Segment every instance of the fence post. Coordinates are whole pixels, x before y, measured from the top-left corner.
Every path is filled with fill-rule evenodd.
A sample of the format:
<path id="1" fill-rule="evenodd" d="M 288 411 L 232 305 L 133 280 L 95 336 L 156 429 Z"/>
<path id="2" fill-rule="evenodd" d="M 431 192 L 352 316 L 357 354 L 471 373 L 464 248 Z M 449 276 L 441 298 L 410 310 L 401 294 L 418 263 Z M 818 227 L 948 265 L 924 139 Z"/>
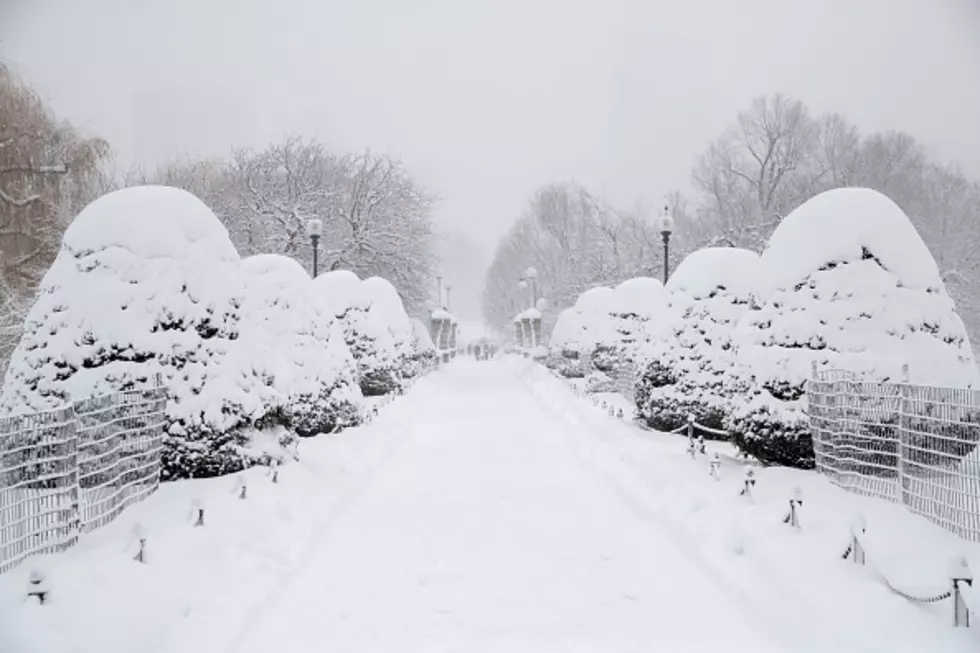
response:
<path id="1" fill-rule="evenodd" d="M 715 478 L 716 481 L 720 481 L 720 469 L 721 463 L 720 458 L 718 452 L 715 452 L 710 462 L 710 475 Z"/>
<path id="2" fill-rule="evenodd" d="M 864 534 L 866 530 L 865 522 L 863 516 L 859 516 L 853 524 L 851 529 L 852 537 L 851 548 L 852 558 L 856 564 L 865 565 L 865 553 L 859 537 L 860 534 Z"/>
<path id="3" fill-rule="evenodd" d="M 693 414 L 689 413 L 687 417 L 687 433 L 689 442 L 688 443 L 688 450 L 693 460 L 696 456 L 695 455 L 694 426 L 695 418 Z"/>
<path id="4" fill-rule="evenodd" d="M 952 584 L 953 613 L 953 623 L 954 627 L 969 627 L 970 614 L 970 610 L 961 593 L 961 589 L 962 585 L 972 587 L 973 581 L 973 574 L 969 567 L 965 557 L 959 557 L 953 560 L 950 571 L 950 576 Z"/>
<path id="5" fill-rule="evenodd" d="M 909 364 L 902 364 L 902 373 L 901 395 L 896 457 L 898 477 L 898 501 L 903 505 L 908 505 L 906 498 L 906 477 L 907 473 L 905 457 L 906 446 L 909 441 L 911 406 L 911 392 L 909 368 Z"/>
<path id="6" fill-rule="evenodd" d="M 43 606 L 46 602 L 49 591 L 44 573 L 39 568 L 35 568 L 30 571 L 28 590 L 28 597 L 37 597 L 39 604 Z"/>

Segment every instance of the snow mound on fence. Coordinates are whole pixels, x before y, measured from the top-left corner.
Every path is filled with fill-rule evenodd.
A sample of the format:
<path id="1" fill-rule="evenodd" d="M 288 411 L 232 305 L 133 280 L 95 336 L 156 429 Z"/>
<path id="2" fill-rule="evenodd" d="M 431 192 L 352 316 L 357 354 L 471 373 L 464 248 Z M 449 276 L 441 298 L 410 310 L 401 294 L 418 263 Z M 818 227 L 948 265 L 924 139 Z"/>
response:
<path id="1" fill-rule="evenodd" d="M 164 458 L 164 478 L 190 473 L 203 476 L 233 471 L 243 463 L 235 448 L 244 441 L 235 434 L 263 414 L 262 380 L 245 365 L 235 379 L 222 375 L 222 364 L 239 332 L 240 311 L 245 293 L 237 254 L 220 222 L 200 200 L 183 190 L 163 187 L 139 187 L 116 191 L 89 204 L 66 230 L 59 254 L 42 281 L 38 298 L 27 316 L 22 339 L 12 356 L 0 401 L 6 411 L 37 411 L 77 398 L 152 385 L 158 373 L 169 390 L 167 447 Z M 253 354 L 239 351 L 247 359 Z"/>
<path id="2" fill-rule="evenodd" d="M 752 251 L 730 248 L 706 248 L 692 253 L 682 261 L 668 282 L 669 302 L 665 327 L 643 351 L 642 373 L 637 388 L 637 403 L 641 416 L 654 428 L 671 430 L 685 423 L 688 414 L 694 414 L 697 422 L 720 429 L 741 387 L 733 382 L 732 373 L 736 360 L 732 338 L 736 324 L 748 310 L 760 262 L 759 256 Z"/>
<path id="3" fill-rule="evenodd" d="M 264 254 L 250 257 L 242 261 L 247 293 L 244 305 L 241 334 L 236 343 L 246 351 L 262 351 L 261 359 L 251 362 L 261 373 L 269 388 L 269 413 L 278 408 L 285 423 L 303 437 L 356 424 L 361 396 L 356 381 L 356 364 L 344 341 L 342 332 L 335 319 L 312 298 L 312 280 L 302 266 L 294 259 L 282 255 Z"/>
<path id="4" fill-rule="evenodd" d="M 335 270 L 321 275 L 313 281 L 314 293 L 329 312 L 333 313 L 342 326 L 345 341 L 357 364 L 359 383 L 364 396 L 374 396 L 394 391 L 398 384 L 396 367 L 397 354 L 395 341 L 380 315 L 371 312 L 372 302 L 369 294 L 363 287 L 363 283 L 354 273 L 344 270 Z"/>
<path id="5" fill-rule="evenodd" d="M 740 323 L 737 336 L 740 359 L 756 387 L 754 399 L 737 418 L 735 428 L 749 438 L 764 441 L 758 434 L 768 432 L 785 441 L 787 456 L 770 457 L 770 461 L 812 464 L 812 452 L 806 432 L 804 411 L 804 383 L 813 365 L 846 369 L 869 382 L 901 381 L 903 364 L 908 364 L 912 383 L 960 387 L 978 387 L 978 373 L 966 331 L 926 246 L 903 211 L 886 196 L 868 189 L 846 188 L 820 194 L 787 216 L 775 231 L 761 258 L 754 305 Z M 807 440 L 794 450 L 791 440 L 802 437 Z M 772 455 L 761 447 L 759 455 Z"/>

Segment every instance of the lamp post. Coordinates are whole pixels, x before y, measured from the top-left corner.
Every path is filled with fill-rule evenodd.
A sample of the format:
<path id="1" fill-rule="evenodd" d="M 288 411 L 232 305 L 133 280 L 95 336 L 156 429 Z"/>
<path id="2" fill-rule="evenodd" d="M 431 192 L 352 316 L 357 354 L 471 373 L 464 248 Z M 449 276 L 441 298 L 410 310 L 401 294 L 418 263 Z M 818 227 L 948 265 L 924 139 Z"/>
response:
<path id="1" fill-rule="evenodd" d="M 522 291 L 527 289 L 529 286 L 527 278 L 522 277 L 519 282 L 519 287 Z M 520 304 L 523 306 L 524 297 L 522 292 L 521 300 Z"/>
<path id="2" fill-rule="evenodd" d="M 446 305 L 445 307 L 447 311 L 451 311 L 451 291 L 452 287 L 449 283 L 446 286 Z"/>
<path id="3" fill-rule="evenodd" d="M 670 214 L 669 207 L 665 205 L 664 213 L 659 222 L 659 226 L 663 241 L 664 255 L 664 260 L 663 283 L 666 285 L 669 275 L 669 242 L 674 226 L 674 219 Z"/>
<path id="4" fill-rule="evenodd" d="M 318 247 L 319 241 L 322 235 L 322 221 L 317 218 L 311 218 L 307 224 L 308 232 L 310 236 L 312 244 L 312 248 L 313 262 L 312 266 L 313 272 L 313 278 L 316 278 L 318 274 Z"/>
<path id="5" fill-rule="evenodd" d="M 531 287 L 531 307 L 534 307 L 537 301 L 537 291 L 536 284 L 537 270 L 533 267 L 528 267 L 525 272 L 525 278 L 528 279 Z"/>

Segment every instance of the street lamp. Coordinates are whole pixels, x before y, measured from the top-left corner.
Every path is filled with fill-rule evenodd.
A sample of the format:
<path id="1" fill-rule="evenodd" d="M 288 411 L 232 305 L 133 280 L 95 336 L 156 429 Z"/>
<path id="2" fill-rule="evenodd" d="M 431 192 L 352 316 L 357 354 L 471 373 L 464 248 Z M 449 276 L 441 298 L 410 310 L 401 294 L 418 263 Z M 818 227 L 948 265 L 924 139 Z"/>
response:
<path id="1" fill-rule="evenodd" d="M 525 276 L 529 281 L 531 285 L 532 291 L 531 306 L 533 307 L 537 300 L 537 293 L 536 282 L 537 272 L 536 268 L 532 267 L 528 267 L 525 272 Z"/>
<path id="2" fill-rule="evenodd" d="M 664 253 L 664 261 L 663 282 L 666 286 L 669 274 L 669 242 L 674 226 L 674 219 L 670 214 L 669 207 L 665 205 L 664 213 L 659 222 L 659 226 L 663 241 Z"/>
<path id="3" fill-rule="evenodd" d="M 318 274 L 318 247 L 319 241 L 322 235 L 322 220 L 316 218 L 308 219 L 307 228 L 312 242 L 313 264 L 313 278 L 316 278 Z"/>

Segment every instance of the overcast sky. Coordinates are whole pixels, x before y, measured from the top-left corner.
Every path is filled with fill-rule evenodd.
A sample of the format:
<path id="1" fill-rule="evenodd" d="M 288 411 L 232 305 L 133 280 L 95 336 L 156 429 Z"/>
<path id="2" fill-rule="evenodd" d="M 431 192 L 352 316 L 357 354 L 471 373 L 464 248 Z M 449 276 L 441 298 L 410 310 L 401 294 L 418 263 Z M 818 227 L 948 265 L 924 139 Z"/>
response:
<path id="1" fill-rule="evenodd" d="M 442 198 L 439 219 L 477 237 L 489 252 L 537 185 L 572 177 L 617 202 L 660 201 L 666 191 L 687 185 L 693 159 L 754 96 L 780 91 L 805 101 L 815 111 L 838 110 L 864 129 L 891 128 L 909 131 L 925 143 L 938 158 L 957 163 L 980 178 L 980 0 L 361 0 L 0 0 L 0 57 L 35 84 L 60 115 L 108 139 L 119 152 L 121 165 L 157 163 L 178 155 L 219 155 L 233 146 L 259 146 L 288 134 L 315 135 L 338 149 L 370 149 L 397 155 Z"/>

